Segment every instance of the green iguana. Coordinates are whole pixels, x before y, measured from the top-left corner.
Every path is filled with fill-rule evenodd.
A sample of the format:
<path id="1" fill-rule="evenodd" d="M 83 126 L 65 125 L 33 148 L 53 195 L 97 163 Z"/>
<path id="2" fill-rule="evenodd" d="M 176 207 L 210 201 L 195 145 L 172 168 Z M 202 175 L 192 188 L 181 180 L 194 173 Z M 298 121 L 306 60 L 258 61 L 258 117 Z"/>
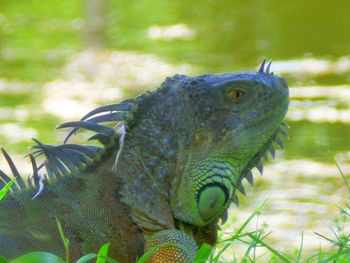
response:
<path id="1" fill-rule="evenodd" d="M 0 255 L 12 259 L 30 251 L 47 251 L 63 257 L 65 253 L 55 219 L 59 219 L 70 242 L 70 253 L 72 262 L 86 253 L 95 252 L 105 243 L 110 242 L 109 256 L 123 262 L 133 262 L 148 249 L 158 244 L 171 243 L 160 247 L 152 256 L 150 262 L 191 262 L 199 245 L 204 243 L 215 244 L 220 219 L 225 220 L 230 202 L 238 203 L 236 190 L 245 193 L 241 180 L 246 179 L 253 185 L 251 169 L 256 166 L 263 173 L 262 159 L 269 150 L 274 158 L 274 142 L 283 145 L 279 134 L 286 134 L 283 120 L 287 112 L 289 99 L 286 81 L 270 72 L 270 63 L 266 66 L 264 60 L 258 72 L 247 72 L 191 77 L 179 75 L 169 78 L 157 89 L 121 103 L 99 107 L 86 115 L 79 121 L 61 124 L 57 128 L 72 128 L 63 145 L 54 146 L 46 145 L 36 140 L 29 156 L 33 167 L 33 175 L 25 183 L 6 151 L 2 150 L 13 174 L 17 179 L 10 194 L 0 203 Z M 87 129 L 95 134 L 89 139 L 97 141 L 98 145 L 83 145 L 67 143 L 68 138 L 79 129 Z M 0 170 L 0 188 L 10 181 L 10 177 Z M 46 158 L 41 165 L 37 165 L 36 159 L 40 154 Z M 100 124 L 109 122 L 116 123 L 114 127 Z"/>

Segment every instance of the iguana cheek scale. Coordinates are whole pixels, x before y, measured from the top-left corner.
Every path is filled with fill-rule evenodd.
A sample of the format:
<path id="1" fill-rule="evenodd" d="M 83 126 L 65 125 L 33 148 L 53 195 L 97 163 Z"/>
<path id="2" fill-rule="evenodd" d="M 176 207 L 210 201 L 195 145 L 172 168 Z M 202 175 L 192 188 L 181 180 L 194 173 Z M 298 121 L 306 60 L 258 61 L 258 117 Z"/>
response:
<path id="1" fill-rule="evenodd" d="M 262 159 L 269 151 L 274 158 L 274 142 L 282 146 L 280 134 L 286 134 L 283 120 L 288 108 L 288 89 L 284 80 L 270 73 L 270 64 L 266 66 L 264 61 L 258 72 L 247 72 L 191 77 L 179 75 L 167 79 L 157 90 L 143 94 L 136 98 L 119 103 L 100 107 L 90 112 L 79 121 L 61 124 L 57 128 L 72 128 L 62 145 L 53 146 L 44 144 L 36 140 L 29 155 L 33 168 L 33 173 L 25 183 L 7 152 L 2 150 L 13 174 L 17 179 L 10 194 L 0 204 L 0 255 L 12 259 L 30 251 L 46 251 L 64 257 L 65 251 L 57 229 L 56 218 L 60 220 L 66 235 L 70 242 L 70 255 L 73 262 L 86 253 L 96 252 L 105 243 L 110 242 L 109 256 L 123 262 L 134 262 L 148 249 L 160 245 L 148 262 L 191 262 L 199 245 L 206 243 L 215 245 L 219 220 L 226 221 L 228 206 L 233 202 L 238 205 L 236 190 L 245 193 L 242 183 L 243 178 L 253 185 L 251 169 L 256 166 L 262 174 Z M 95 134 L 88 139 L 98 143 L 83 145 L 68 143 L 69 138 L 80 129 L 84 129 Z M 0 170 L 0 188 L 12 179 Z M 118 123 L 114 128 L 102 123 Z M 36 160 L 42 158 L 43 162 L 38 166 Z"/>

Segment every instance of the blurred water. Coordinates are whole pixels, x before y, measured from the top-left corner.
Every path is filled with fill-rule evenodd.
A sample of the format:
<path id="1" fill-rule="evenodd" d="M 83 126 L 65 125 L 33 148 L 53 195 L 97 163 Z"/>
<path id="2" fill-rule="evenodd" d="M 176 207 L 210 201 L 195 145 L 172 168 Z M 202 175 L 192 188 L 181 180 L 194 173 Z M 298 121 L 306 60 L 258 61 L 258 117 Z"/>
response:
<path id="1" fill-rule="evenodd" d="M 255 69 L 264 57 L 274 58 L 273 70 L 287 79 L 291 88 L 291 102 L 287 120 L 290 126 L 290 139 L 285 141 L 286 149 L 278 153 L 277 161 L 265 169 L 266 176 L 257 179 L 256 188 L 248 188 L 248 198 L 242 198 L 241 209 L 232 208 L 231 215 L 241 220 L 255 209 L 260 201 L 270 198 L 264 218 L 275 234 L 269 239 L 285 249 L 297 246 L 302 229 L 306 234 L 306 247 L 317 248 L 319 240 L 311 233 L 326 231 L 337 213 L 337 206 L 343 206 L 348 194 L 339 172 L 334 163 L 335 157 L 349 180 L 350 148 L 350 2 L 344 0 L 328 1 L 274 1 L 224 1 L 204 0 L 200 2 L 183 0 L 173 1 L 150 0 L 142 1 L 111 1 L 109 21 L 107 50 L 96 52 L 84 51 L 80 36 L 84 24 L 82 6 L 84 1 L 54 0 L 44 4 L 37 0 L 31 2 L 2 0 L 0 7 L 0 122 L 9 124 L 0 125 L 0 143 L 11 147 L 12 151 L 22 153 L 29 144 L 28 139 L 35 134 L 44 141 L 50 143 L 57 142 L 57 136 L 53 133 L 54 124 L 60 121 L 75 119 L 94 106 L 116 101 L 156 86 L 168 75 L 178 73 L 195 74 L 223 72 Z"/>

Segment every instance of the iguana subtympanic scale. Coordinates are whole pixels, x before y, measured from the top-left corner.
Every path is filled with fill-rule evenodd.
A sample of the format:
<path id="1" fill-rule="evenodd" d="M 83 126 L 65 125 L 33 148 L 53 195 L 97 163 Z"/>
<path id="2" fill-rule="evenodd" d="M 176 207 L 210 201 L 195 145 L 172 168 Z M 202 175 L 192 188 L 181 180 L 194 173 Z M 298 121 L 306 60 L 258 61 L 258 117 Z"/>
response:
<path id="1" fill-rule="evenodd" d="M 61 124 L 58 128 L 73 128 L 63 145 L 51 146 L 37 141 L 29 156 L 33 166 L 33 174 L 25 184 L 7 153 L 3 152 L 17 181 L 10 195 L 0 203 L 0 254 L 10 259 L 31 251 L 45 251 L 64 256 L 65 252 L 59 234 L 55 218 L 59 219 L 70 242 L 70 260 L 74 261 L 85 253 L 96 252 L 103 243 L 111 242 L 109 255 L 123 262 L 133 262 L 146 250 L 158 244 L 173 243 L 159 248 L 151 258 L 152 262 L 191 262 L 198 246 L 205 242 L 215 245 L 219 219 L 226 217 L 228 208 L 231 202 L 239 203 L 235 190 L 245 193 L 241 182 L 245 178 L 253 184 L 251 169 L 256 166 L 262 173 L 261 159 L 269 150 L 274 157 L 274 142 L 281 144 L 280 133 L 285 133 L 283 120 L 288 108 L 288 88 L 284 80 L 270 72 L 270 65 L 265 67 L 265 61 L 257 72 L 247 72 L 191 77 L 179 75 L 169 78 L 156 90 L 117 104 L 103 106 L 90 112 L 79 121 Z M 66 141 L 79 129 L 85 129 L 96 133 L 89 139 L 98 141 L 100 146 L 71 144 Z M 9 176 L 0 171 L 0 187 L 10 180 Z M 38 166 L 35 160 L 40 155 L 46 156 L 43 164 Z M 107 122 L 118 123 L 114 128 L 101 124 Z"/>

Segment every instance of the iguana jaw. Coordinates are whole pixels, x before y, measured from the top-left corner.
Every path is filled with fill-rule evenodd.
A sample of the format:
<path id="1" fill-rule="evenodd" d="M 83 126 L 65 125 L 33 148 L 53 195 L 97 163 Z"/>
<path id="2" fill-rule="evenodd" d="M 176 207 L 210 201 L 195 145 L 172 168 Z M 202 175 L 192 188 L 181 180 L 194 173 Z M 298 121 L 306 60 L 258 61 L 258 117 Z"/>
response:
<path id="1" fill-rule="evenodd" d="M 207 101 L 193 101 L 191 106 L 193 107 L 200 124 L 194 133 L 192 146 L 187 155 L 186 164 L 182 170 L 180 179 L 176 178 L 172 192 L 171 205 L 174 216 L 178 221 L 198 226 L 204 226 L 216 221 L 226 210 L 231 202 L 238 204 L 236 189 L 245 193 L 241 182 L 244 177 L 252 184 L 251 170 L 255 165 L 262 171 L 260 159 L 270 147 L 273 141 L 281 142 L 277 135 L 288 108 L 288 91 L 285 81 L 281 78 L 262 72 L 260 73 L 243 73 L 218 75 L 217 80 L 212 76 L 208 81 L 208 86 L 213 88 L 206 97 Z M 237 90 L 242 90 L 249 96 L 237 105 L 234 101 L 232 108 L 225 104 L 227 100 L 222 93 L 234 89 L 237 85 Z M 197 107 L 206 111 L 198 113 Z M 225 201 L 229 192 L 229 201 Z"/>
<path id="2" fill-rule="evenodd" d="M 242 170 L 238 178 L 234 188 L 239 191 L 245 196 L 245 191 L 242 183 L 243 179 L 247 180 L 252 187 L 253 185 L 253 179 L 252 168 L 256 168 L 262 176 L 263 173 L 263 162 L 268 160 L 268 153 L 270 153 L 272 159 L 276 158 L 275 157 L 275 148 L 274 144 L 277 144 L 281 148 L 285 148 L 282 139 L 284 137 L 288 137 L 286 129 L 288 126 L 284 121 L 276 130 L 273 134 L 263 145 L 250 160 Z M 239 207 L 239 201 L 237 195 L 233 194 L 231 201 L 235 203 Z"/>

